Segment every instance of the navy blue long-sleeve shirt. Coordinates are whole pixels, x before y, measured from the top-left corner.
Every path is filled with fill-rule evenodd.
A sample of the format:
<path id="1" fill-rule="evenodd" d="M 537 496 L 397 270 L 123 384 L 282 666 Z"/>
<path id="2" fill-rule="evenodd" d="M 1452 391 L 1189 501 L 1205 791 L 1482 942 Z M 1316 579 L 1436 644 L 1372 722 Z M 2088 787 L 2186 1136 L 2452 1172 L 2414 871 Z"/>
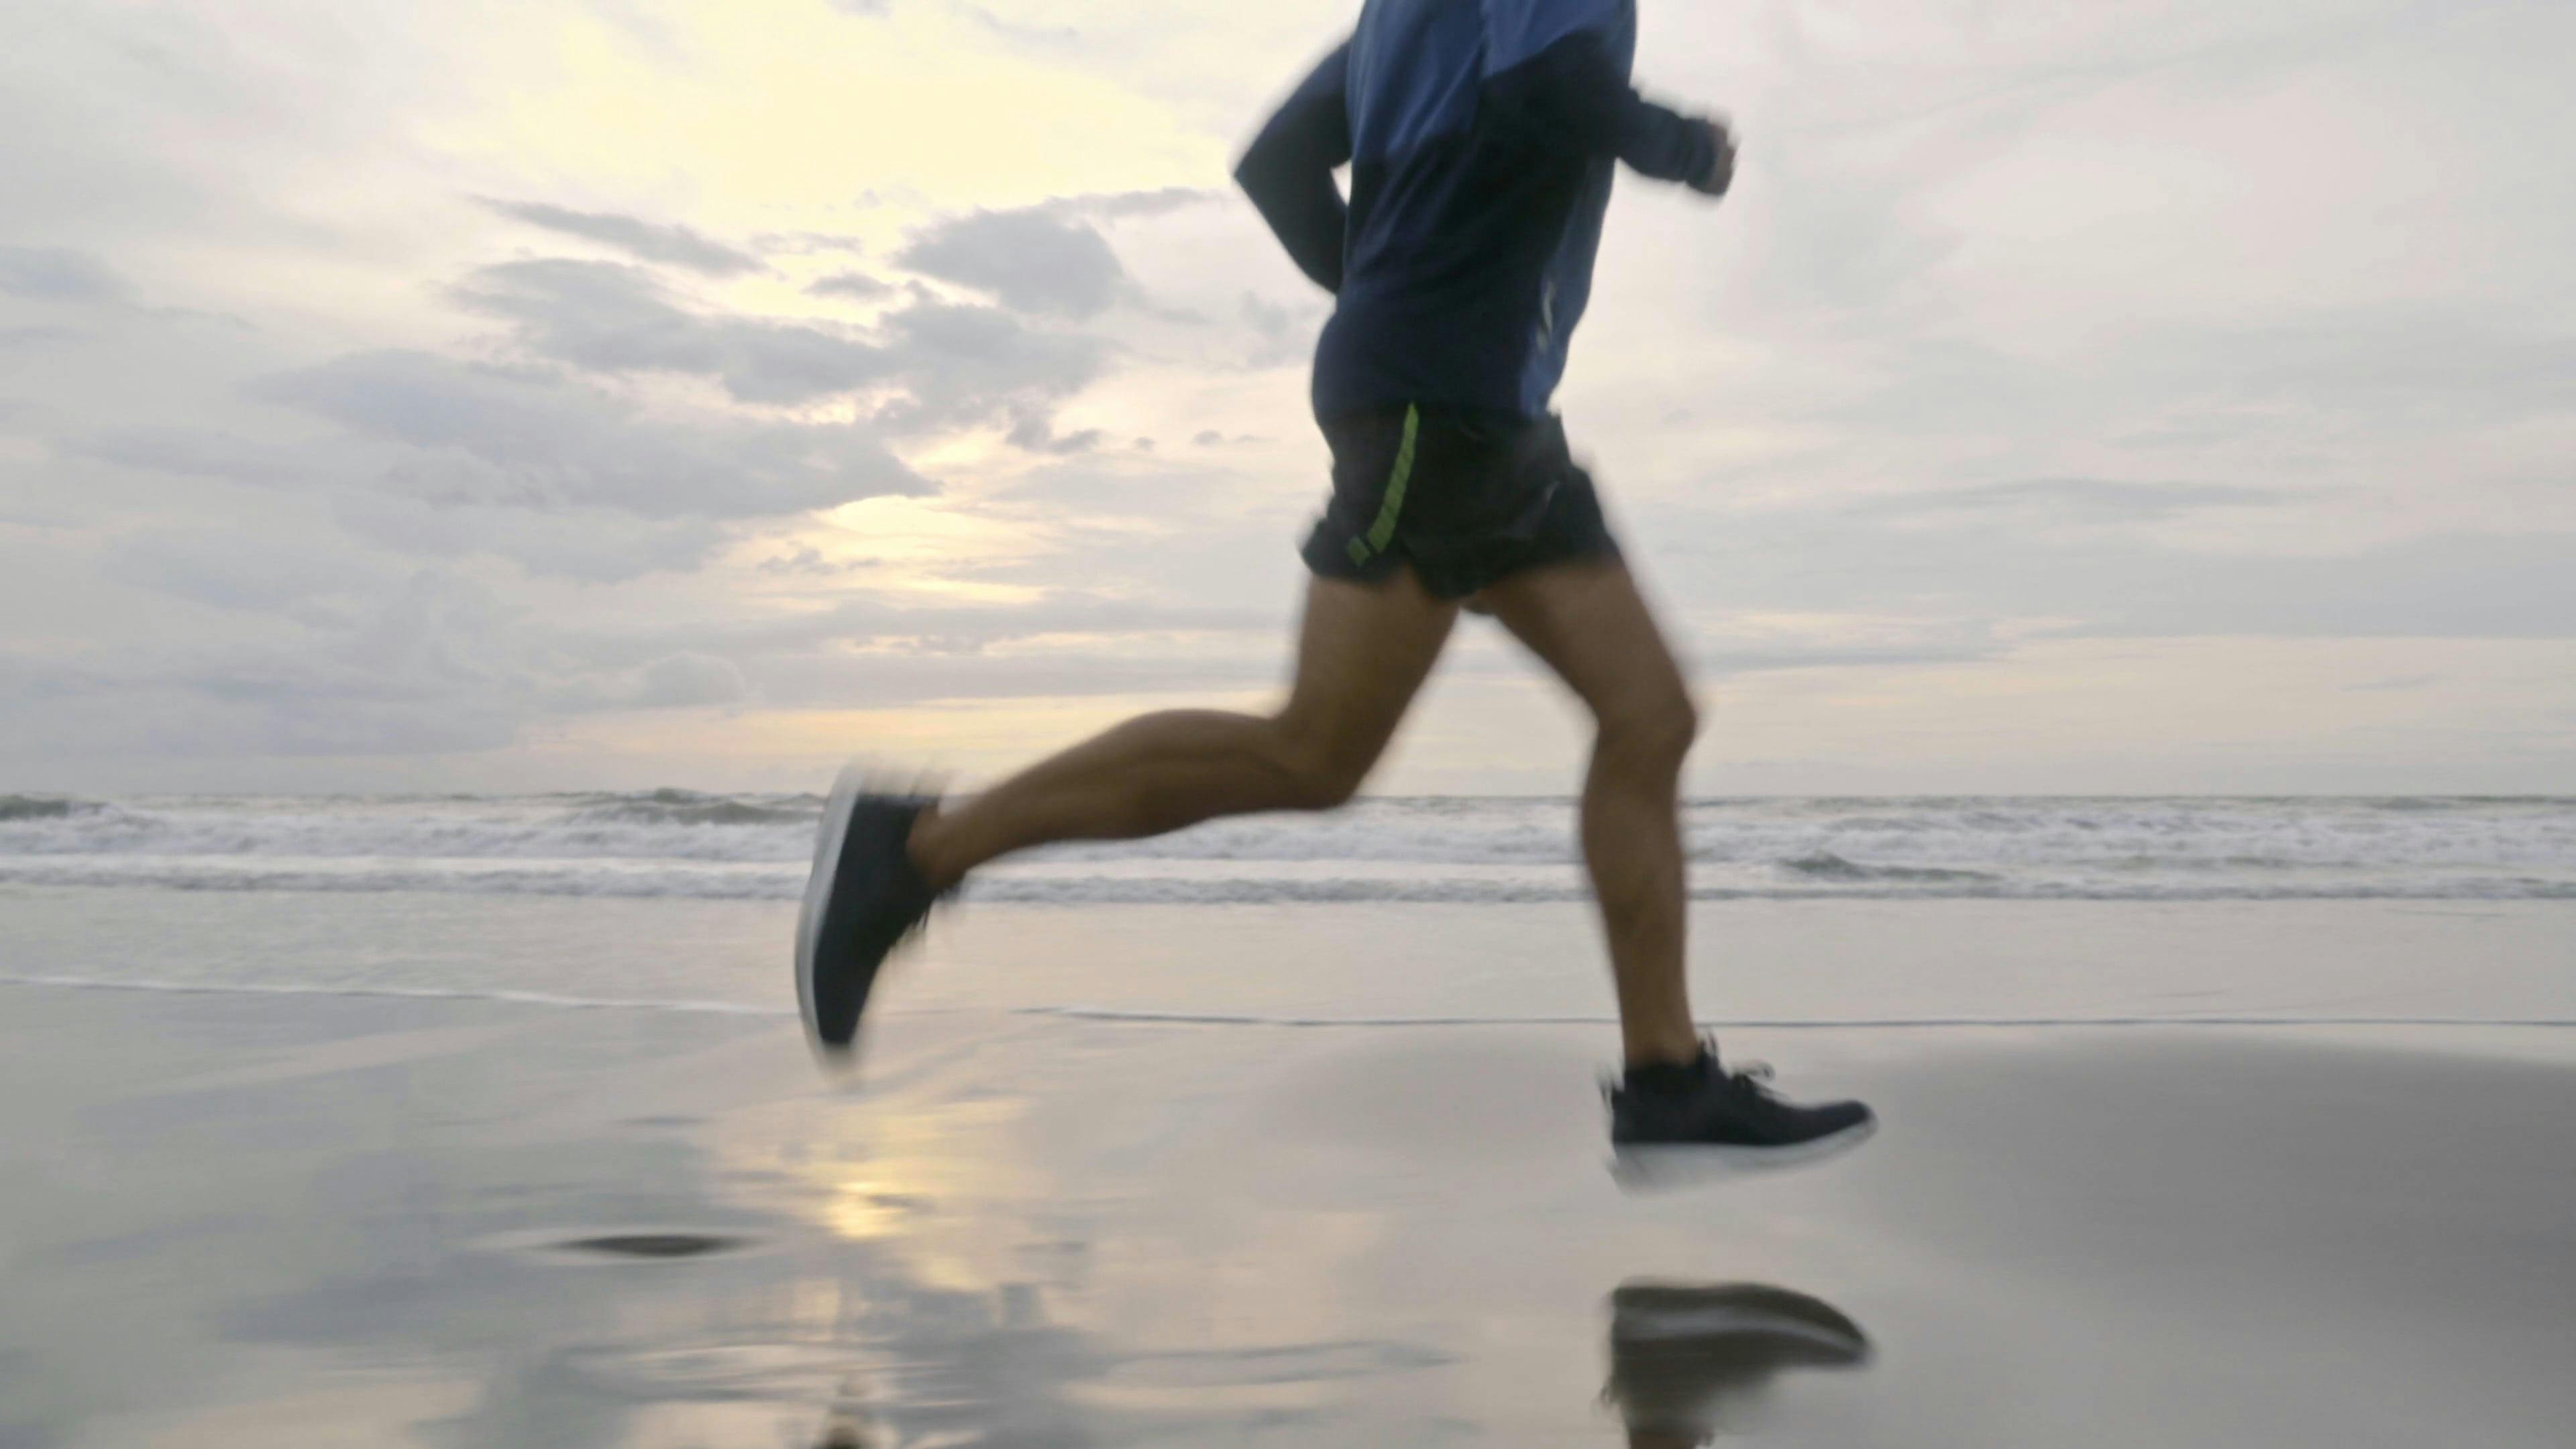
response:
<path id="1" fill-rule="evenodd" d="M 1616 163 L 1661 180 L 1702 183 L 1719 171 L 1723 143 L 1708 124 L 1642 100 L 1630 82 L 1637 33 L 1634 0 L 1367 0 L 1352 37 L 1311 72 L 1254 140 L 1235 175 L 1300 269 L 1339 299 L 1317 349 L 1313 395 L 1319 418 L 1407 402 L 1543 417 L 1563 372 L 1569 339 L 1585 308 Z M 1354 174 L 1347 204 L 1333 175 L 1346 162 Z"/>

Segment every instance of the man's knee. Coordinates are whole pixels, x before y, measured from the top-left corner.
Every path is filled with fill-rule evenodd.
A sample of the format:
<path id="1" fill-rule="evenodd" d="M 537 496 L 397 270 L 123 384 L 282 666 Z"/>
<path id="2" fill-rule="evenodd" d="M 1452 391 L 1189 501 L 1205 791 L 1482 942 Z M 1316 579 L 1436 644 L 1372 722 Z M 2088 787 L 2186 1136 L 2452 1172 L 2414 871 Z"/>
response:
<path id="1" fill-rule="evenodd" d="M 1355 797 L 1374 763 L 1374 752 L 1364 752 L 1336 742 L 1312 737 L 1283 726 L 1274 731 L 1272 767 L 1279 782 L 1283 808 L 1310 811 L 1326 811 L 1339 808 Z"/>
<path id="2" fill-rule="evenodd" d="M 1676 766 L 1687 756 L 1699 734 L 1702 722 L 1696 705 L 1687 695 L 1678 692 L 1603 713 L 1599 719 L 1598 749 L 1606 756 L 1649 766 Z"/>

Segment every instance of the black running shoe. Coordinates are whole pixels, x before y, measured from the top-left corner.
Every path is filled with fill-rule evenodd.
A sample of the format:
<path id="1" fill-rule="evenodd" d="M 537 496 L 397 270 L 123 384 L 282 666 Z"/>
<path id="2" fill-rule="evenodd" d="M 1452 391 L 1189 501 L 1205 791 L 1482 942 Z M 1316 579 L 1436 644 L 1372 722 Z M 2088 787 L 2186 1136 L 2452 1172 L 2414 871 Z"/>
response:
<path id="1" fill-rule="evenodd" d="M 822 1051 L 838 1056 L 850 1052 L 873 982 L 887 956 L 920 926 L 939 896 L 912 862 L 907 844 L 914 821 L 935 803 L 925 798 L 868 792 L 858 770 L 844 771 L 826 804 L 800 919 L 796 963 L 802 1014 L 811 1037 Z"/>
<path id="2" fill-rule="evenodd" d="M 1706 1445 L 1722 1434 L 1749 1432 L 1774 1379 L 1790 1369 L 1856 1369 L 1870 1362 L 1870 1342 L 1853 1320 L 1821 1300 L 1783 1288 L 1752 1284 L 1698 1286 L 1638 1281 L 1624 1284 L 1611 1295 L 1611 1373 L 1603 1398 L 1618 1409 L 1636 1445 Z"/>
<path id="3" fill-rule="evenodd" d="M 1876 1119 L 1866 1104 L 1846 1100 L 1810 1106 L 1788 1102 L 1771 1091 L 1769 1068 L 1757 1064 L 1733 1073 L 1722 1070 L 1712 1043 L 1691 1065 L 1637 1068 L 1604 1089 L 1610 1109 L 1615 1175 L 1623 1186 L 1640 1189 L 1669 1186 L 1737 1170 L 1790 1165 L 1815 1160 L 1856 1146 L 1875 1130 Z"/>

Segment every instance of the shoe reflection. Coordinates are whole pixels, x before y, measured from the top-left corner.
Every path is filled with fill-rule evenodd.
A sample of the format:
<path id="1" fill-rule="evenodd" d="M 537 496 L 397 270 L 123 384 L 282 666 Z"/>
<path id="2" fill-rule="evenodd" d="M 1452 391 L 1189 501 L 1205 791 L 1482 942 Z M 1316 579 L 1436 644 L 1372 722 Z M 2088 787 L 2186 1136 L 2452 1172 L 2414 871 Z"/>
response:
<path id="1" fill-rule="evenodd" d="M 831 1415 L 815 1449 L 880 1449 L 887 1441 L 870 1432 L 862 1388 L 854 1377 L 843 1384 Z"/>
<path id="2" fill-rule="evenodd" d="M 1610 1379 L 1603 1396 L 1623 1417 L 1631 1449 L 1699 1449 L 1720 1435 L 1749 1431 L 1774 1377 L 1792 1368 L 1857 1368 L 1867 1365 L 1871 1351 L 1867 1338 L 1852 1320 L 1819 1299 L 1785 1289 L 1756 1284 L 1684 1285 L 1640 1280 L 1622 1285 L 1610 1295 Z"/>

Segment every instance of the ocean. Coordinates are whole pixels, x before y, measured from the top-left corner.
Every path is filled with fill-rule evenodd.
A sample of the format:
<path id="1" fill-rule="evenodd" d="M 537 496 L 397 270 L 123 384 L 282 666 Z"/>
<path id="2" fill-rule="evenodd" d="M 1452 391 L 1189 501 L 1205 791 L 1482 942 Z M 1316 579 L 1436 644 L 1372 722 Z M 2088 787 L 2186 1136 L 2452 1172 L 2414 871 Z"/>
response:
<path id="1" fill-rule="evenodd" d="M 1948 798 L 1692 800 L 1684 816 L 1696 899 L 2281 900 L 2576 900 L 2576 798 Z M 114 801 L 0 795 L 0 884 L 138 887 L 187 891 L 422 892 L 469 895 L 795 900 L 805 880 L 819 797 L 658 792 L 418 797 L 146 797 Z M 1052 905 L 1557 902 L 1583 899 L 1571 800 L 1528 798 L 1388 798 L 1325 817 L 1268 816 L 1221 822 L 1143 843 L 1059 847 L 1004 864 L 973 883 L 977 901 Z"/>
<path id="2" fill-rule="evenodd" d="M 2576 1019 L 2576 799 L 1889 798 L 1694 800 L 1689 806 L 1696 1002 L 1711 1019 L 1797 1023 L 2237 1021 L 2537 1022 Z M 820 802 L 816 797 L 663 791 L 522 796 L 0 798 L 0 980 L 127 989 L 488 998 L 544 1006 L 793 1014 L 786 950 Z M 1252 817 L 1139 843 L 1052 848 L 981 873 L 886 997 L 888 1011 L 979 1010 L 1288 1023 L 1604 1021 L 1609 1001 L 1567 799 L 1372 799 L 1334 817 Z"/>

